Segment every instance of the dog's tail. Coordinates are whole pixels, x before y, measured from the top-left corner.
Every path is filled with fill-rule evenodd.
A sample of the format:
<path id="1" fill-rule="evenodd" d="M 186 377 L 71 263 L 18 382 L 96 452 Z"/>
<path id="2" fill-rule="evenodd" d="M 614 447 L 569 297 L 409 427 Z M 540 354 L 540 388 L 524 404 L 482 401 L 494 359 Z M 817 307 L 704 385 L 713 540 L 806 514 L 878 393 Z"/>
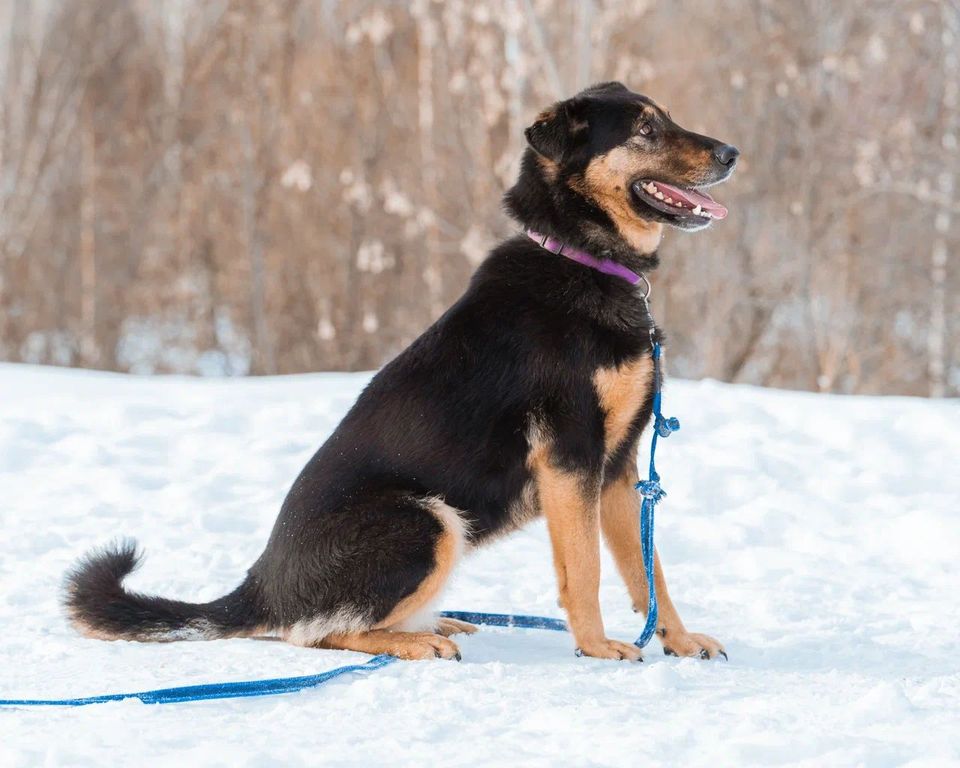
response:
<path id="1" fill-rule="evenodd" d="M 121 639 L 148 642 L 166 642 L 180 640 L 204 640 L 253 635 L 263 630 L 249 579 L 230 594 L 208 603 L 196 604 L 145 595 L 124 590 L 122 580 L 139 566 L 140 557 L 134 540 L 125 540 L 90 552 L 66 576 L 64 605 L 70 621 L 84 636 L 107 640 Z"/>

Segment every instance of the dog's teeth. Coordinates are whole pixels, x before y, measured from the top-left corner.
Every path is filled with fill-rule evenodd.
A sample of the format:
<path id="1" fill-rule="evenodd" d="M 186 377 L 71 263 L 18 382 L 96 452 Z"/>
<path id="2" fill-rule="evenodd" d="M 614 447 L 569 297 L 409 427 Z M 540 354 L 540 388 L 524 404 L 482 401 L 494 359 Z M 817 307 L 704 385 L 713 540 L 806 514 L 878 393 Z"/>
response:
<path id="1" fill-rule="evenodd" d="M 675 204 L 678 207 L 683 207 L 683 205 L 680 201 L 676 201 Z"/>
<path id="2" fill-rule="evenodd" d="M 652 183 L 647 183 L 644 187 L 645 190 L 651 194 L 655 193 L 657 190 L 656 186 Z"/>
<path id="3" fill-rule="evenodd" d="M 667 196 L 664 199 L 663 197 L 665 203 L 669 204 L 673 204 L 673 201 L 671 197 Z"/>
<path id="4" fill-rule="evenodd" d="M 661 192 L 657 191 L 654 196 L 658 199 L 660 200 L 664 200 L 664 196 Z"/>
<path id="5" fill-rule="evenodd" d="M 692 209 L 693 214 L 697 215 L 701 215 L 702 211 L 701 205 L 698 204 L 695 208 Z"/>

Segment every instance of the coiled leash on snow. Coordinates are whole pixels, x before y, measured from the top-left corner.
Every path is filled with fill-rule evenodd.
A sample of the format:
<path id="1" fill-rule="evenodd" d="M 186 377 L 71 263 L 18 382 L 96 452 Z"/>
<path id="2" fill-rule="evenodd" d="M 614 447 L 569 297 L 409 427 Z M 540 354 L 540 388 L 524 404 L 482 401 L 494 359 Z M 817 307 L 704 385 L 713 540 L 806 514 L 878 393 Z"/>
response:
<path id="1" fill-rule="evenodd" d="M 646 624 L 634 644 L 642 649 L 656 633 L 658 610 L 655 588 L 654 507 L 666 495 L 660 485 L 660 477 L 655 468 L 655 455 L 658 438 L 665 438 L 680 428 L 679 421 L 674 417 L 665 418 L 662 414 L 661 348 L 648 304 L 651 286 L 646 277 L 612 261 L 597 259 L 585 252 L 565 248 L 564 244 L 551 238 L 528 231 L 528 235 L 546 249 L 601 272 L 621 278 L 634 285 L 642 281 L 646 288 L 641 297 L 650 319 L 650 337 L 654 367 L 653 426 L 648 479 L 635 485 L 643 500 L 640 511 L 640 531 L 642 555 L 648 587 L 648 600 Z M 142 691 L 63 699 L 0 699 L 0 706 L 80 706 L 135 698 L 147 704 L 162 704 L 283 694 L 316 687 L 347 673 L 376 671 L 399 659 L 388 655 L 376 655 L 361 664 L 346 665 L 315 675 L 248 681 L 203 684 Z M 565 621 L 553 618 L 523 615 L 446 611 L 439 615 L 480 625 L 560 631 L 569 631 Z"/>

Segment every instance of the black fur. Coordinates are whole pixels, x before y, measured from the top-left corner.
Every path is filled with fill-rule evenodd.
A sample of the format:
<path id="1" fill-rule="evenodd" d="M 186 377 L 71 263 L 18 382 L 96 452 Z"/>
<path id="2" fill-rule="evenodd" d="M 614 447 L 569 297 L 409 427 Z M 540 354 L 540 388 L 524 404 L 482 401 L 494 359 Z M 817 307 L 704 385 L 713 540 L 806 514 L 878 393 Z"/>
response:
<path id="1" fill-rule="evenodd" d="M 240 633 L 254 626 L 252 609 L 256 602 L 247 582 L 233 592 L 210 603 L 197 604 L 144 595 L 125 591 L 121 585 L 122 580 L 140 565 L 140 556 L 133 541 L 126 540 L 94 551 L 80 560 L 66 578 L 65 605 L 71 616 L 82 621 L 95 634 L 110 637 L 159 641 L 205 637 L 222 637 Z"/>
<path id="2" fill-rule="evenodd" d="M 652 410 L 649 392 L 626 438 L 609 458 L 604 455 L 604 416 L 593 381 L 594 372 L 649 355 L 651 320 L 634 286 L 543 250 L 523 234 L 498 245 L 475 274 L 465 294 L 417 340 L 376 375 L 337 428 L 305 466 L 287 496 L 266 548 L 235 593 L 202 606 L 125 592 L 120 583 L 138 561 L 132 544 L 92 553 L 69 576 L 66 605 L 73 620 L 90 634 L 133 639 L 177 639 L 202 621 L 211 637 L 280 630 L 297 622 L 345 610 L 371 628 L 384 619 L 402 598 L 412 593 L 435 566 L 435 546 L 444 529 L 425 501 L 436 496 L 459 511 L 469 529 L 469 542 L 476 545 L 523 522 L 512 517 L 530 480 L 528 433 L 535 422 L 549 432 L 560 467 L 598 477 L 617 477 L 635 454 L 636 441 Z M 656 267 L 657 253 L 639 253 L 621 237 L 606 210 L 567 184 L 596 157 L 629 139 L 639 110 L 652 103 L 617 84 L 602 84 L 556 106 L 548 118 L 532 125 L 518 183 L 505 195 L 507 210 L 522 224 L 641 271 Z M 544 158 L 557 166 L 553 178 L 544 169 Z"/>

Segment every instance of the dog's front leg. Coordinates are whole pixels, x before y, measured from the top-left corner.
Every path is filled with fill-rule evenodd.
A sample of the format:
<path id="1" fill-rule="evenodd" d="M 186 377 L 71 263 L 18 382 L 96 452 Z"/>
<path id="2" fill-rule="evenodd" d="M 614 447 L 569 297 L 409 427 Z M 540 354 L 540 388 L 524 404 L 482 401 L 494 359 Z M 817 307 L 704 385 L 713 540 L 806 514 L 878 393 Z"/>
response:
<path id="1" fill-rule="evenodd" d="M 568 615 L 569 624 L 579 650 L 583 655 L 612 659 L 640 660 L 642 655 L 635 645 L 608 639 L 605 635 L 599 603 L 600 566 L 599 549 L 599 481 L 562 471 L 545 462 L 537 472 L 541 507 L 546 519 L 551 540 L 561 603 Z"/>
<path id="2" fill-rule="evenodd" d="M 601 522 L 604 538 L 630 594 L 635 611 L 646 613 L 648 602 L 648 586 L 642 555 L 639 525 L 640 498 L 634 486 L 637 481 L 636 462 L 631 460 L 622 476 L 609 482 L 601 494 Z M 718 641 L 707 635 L 688 632 L 669 595 L 659 556 L 655 551 L 655 587 L 658 604 L 658 632 L 665 654 L 705 658 L 726 657 L 726 652 Z"/>

